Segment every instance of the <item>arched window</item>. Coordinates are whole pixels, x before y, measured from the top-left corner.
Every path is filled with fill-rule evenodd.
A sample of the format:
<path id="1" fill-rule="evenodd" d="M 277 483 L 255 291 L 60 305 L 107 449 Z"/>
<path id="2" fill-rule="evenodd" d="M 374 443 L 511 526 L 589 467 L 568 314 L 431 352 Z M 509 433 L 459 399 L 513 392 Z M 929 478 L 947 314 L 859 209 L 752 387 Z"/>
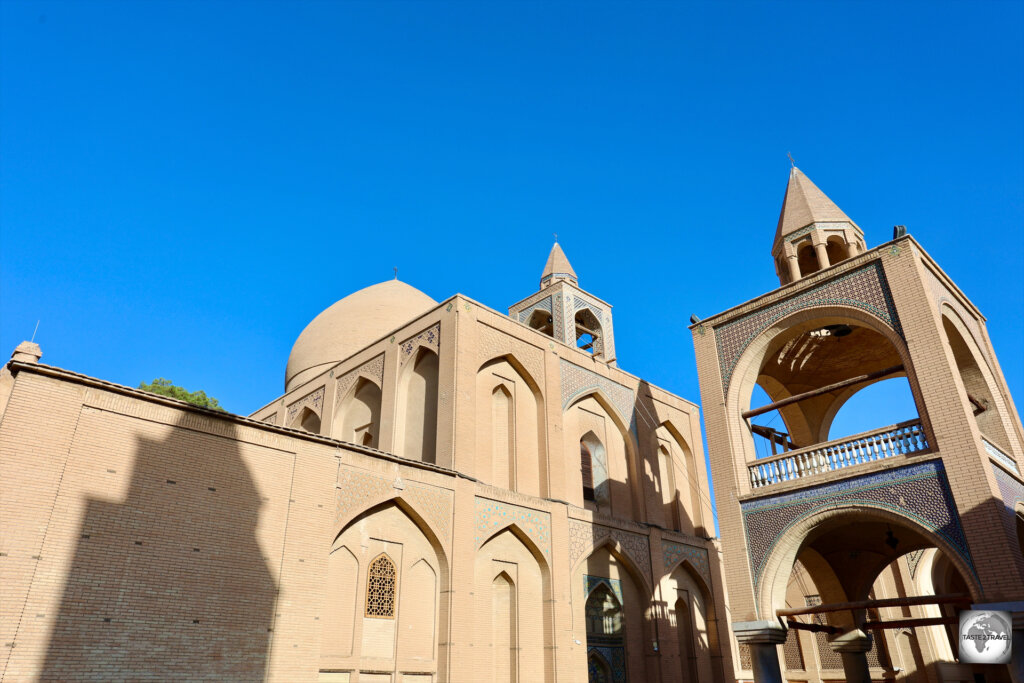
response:
<path id="1" fill-rule="evenodd" d="M 849 258 L 849 252 L 846 243 L 842 237 L 834 235 L 828 238 L 826 244 L 826 251 L 830 265 L 834 265 Z"/>
<path id="2" fill-rule="evenodd" d="M 492 459 L 493 485 L 504 488 L 514 488 L 515 482 L 515 459 L 514 455 L 515 423 L 515 409 L 513 396 L 504 385 L 498 385 L 492 392 L 491 402 L 492 406 Z"/>
<path id="3" fill-rule="evenodd" d="M 548 336 L 554 337 L 553 315 L 548 311 L 539 309 L 532 313 L 528 321 L 529 327 L 537 330 Z"/>
<path id="4" fill-rule="evenodd" d="M 591 310 L 584 308 L 577 312 L 575 316 L 576 338 L 577 347 L 596 356 L 602 356 L 604 352 L 601 324 L 597 317 Z"/>
<path id="5" fill-rule="evenodd" d="M 798 248 L 798 265 L 801 277 L 814 273 L 821 269 L 815 250 L 810 242 L 807 242 Z"/>
<path id="6" fill-rule="evenodd" d="M 591 653 L 588 659 L 588 683 L 613 683 L 613 679 L 609 666 L 597 651 Z"/>
<path id="7" fill-rule="evenodd" d="M 623 613 L 621 604 L 605 583 L 602 583 L 591 592 L 586 602 L 585 609 L 588 644 L 595 643 L 601 643 L 613 646 L 622 644 L 624 635 L 623 626 Z"/>
<path id="8" fill-rule="evenodd" d="M 300 429 L 307 432 L 319 435 L 321 423 L 320 418 L 309 406 L 303 408 L 289 426 L 295 429 Z"/>
<path id="9" fill-rule="evenodd" d="M 408 361 L 411 365 L 404 368 L 400 393 L 405 396 L 401 406 L 404 434 L 403 441 L 404 447 L 400 455 L 410 459 L 431 463 L 436 463 L 437 410 L 438 406 L 438 355 L 425 347 L 420 347 L 416 353 L 415 358 Z"/>
<path id="10" fill-rule="evenodd" d="M 365 617 L 392 619 L 395 617 L 396 571 L 395 565 L 386 554 L 381 554 L 371 562 L 368 573 L 366 595 Z"/>
<path id="11" fill-rule="evenodd" d="M 610 508 L 610 502 L 608 460 L 604 444 L 600 440 L 593 431 L 588 431 L 580 440 L 580 457 L 584 506 L 591 510 L 608 512 Z"/>
<path id="12" fill-rule="evenodd" d="M 334 438 L 374 448 L 378 447 L 381 400 L 381 390 L 375 383 L 361 376 L 352 391 L 341 404 L 336 418 Z"/>

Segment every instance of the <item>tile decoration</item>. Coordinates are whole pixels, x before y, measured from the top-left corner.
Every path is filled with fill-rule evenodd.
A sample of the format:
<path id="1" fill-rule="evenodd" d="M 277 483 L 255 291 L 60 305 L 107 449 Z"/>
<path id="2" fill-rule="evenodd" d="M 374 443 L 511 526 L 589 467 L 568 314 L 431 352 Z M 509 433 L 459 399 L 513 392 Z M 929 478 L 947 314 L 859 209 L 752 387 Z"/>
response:
<path id="1" fill-rule="evenodd" d="M 431 327 L 404 341 L 400 345 L 401 352 L 400 357 L 400 366 L 404 366 L 407 361 L 413 356 L 413 354 L 420 346 L 424 346 L 439 354 L 440 326 L 440 322 Z"/>
<path id="2" fill-rule="evenodd" d="M 620 605 L 625 605 L 621 585 L 621 580 L 591 575 L 583 575 L 584 585 L 584 599 L 586 599 L 594 589 L 603 584 L 615 595 L 618 600 Z"/>
<path id="3" fill-rule="evenodd" d="M 610 538 L 619 544 L 627 557 L 631 560 L 646 579 L 650 581 L 652 575 L 650 557 L 649 537 L 644 535 L 594 524 L 581 520 L 569 519 L 570 548 L 570 566 L 575 566 L 583 557 L 585 553 L 589 553 L 605 539 Z"/>
<path id="4" fill-rule="evenodd" d="M 277 421 L 277 413 L 275 412 L 261 418 L 261 421 L 271 425 L 276 425 Z"/>
<path id="5" fill-rule="evenodd" d="M 406 483 L 403 488 L 396 488 L 395 481 L 364 471 L 343 467 L 339 471 L 336 490 L 335 525 L 348 519 L 355 513 L 365 510 L 369 506 L 400 495 L 411 502 L 427 519 L 439 533 L 442 541 L 447 544 L 450 539 L 452 500 L 450 491 L 426 485 Z"/>
<path id="6" fill-rule="evenodd" d="M 302 398 L 289 405 L 287 412 L 287 419 L 286 424 L 290 425 L 296 416 L 303 408 L 308 407 L 320 418 L 322 415 L 323 402 L 325 391 L 325 386 L 320 388 L 306 395 Z"/>
<path id="7" fill-rule="evenodd" d="M 527 324 L 535 310 L 543 310 L 552 313 L 552 297 L 548 296 L 532 304 L 518 312 L 518 320 L 522 323 Z"/>
<path id="8" fill-rule="evenodd" d="M 588 645 L 588 681 L 605 681 L 605 672 L 601 671 L 600 666 L 595 660 L 595 655 L 602 658 L 611 671 L 613 683 L 625 683 L 626 679 L 625 656 L 625 648 L 621 646 Z"/>
<path id="9" fill-rule="evenodd" d="M 1020 470 L 1015 460 L 1007 454 L 991 443 L 984 437 L 982 437 L 983 446 L 987 454 L 1019 476 Z"/>
<path id="10" fill-rule="evenodd" d="M 337 379 L 335 402 L 335 409 L 339 405 L 345 397 L 350 387 L 357 381 L 360 376 L 365 377 L 375 382 L 379 389 L 383 387 L 384 354 L 380 354 L 358 367 L 346 373 L 341 377 Z"/>
<path id="11" fill-rule="evenodd" d="M 634 410 L 635 398 L 633 390 L 596 373 L 576 365 L 562 358 L 560 362 L 562 408 L 566 409 L 572 401 L 594 389 L 601 389 L 604 394 L 612 403 L 626 424 L 632 424 L 634 419 Z"/>
<path id="12" fill-rule="evenodd" d="M 821 510 L 845 504 L 862 504 L 885 509 L 911 519 L 949 543 L 974 573 L 974 566 L 941 461 L 933 460 L 812 487 L 793 492 L 742 502 L 741 507 L 755 587 L 759 584 L 764 564 L 773 548 L 794 524 Z"/>
<path id="13" fill-rule="evenodd" d="M 575 340 L 574 333 L 574 329 L 568 329 L 568 324 L 567 317 L 564 312 L 568 302 L 568 298 L 562 291 L 558 291 L 553 296 L 553 312 L 554 330 L 555 338 L 560 341 L 568 343 L 570 339 Z"/>
<path id="14" fill-rule="evenodd" d="M 812 232 L 817 225 L 813 223 L 791 233 L 785 237 L 785 242 L 792 242 Z"/>
<path id="15" fill-rule="evenodd" d="M 999 467 L 993 464 L 992 467 L 994 476 L 1003 501 L 1009 515 L 1013 518 L 1016 514 L 1016 506 L 1024 502 L 1024 485 Z"/>
<path id="16" fill-rule="evenodd" d="M 662 540 L 663 568 L 665 573 L 671 572 L 679 562 L 685 559 L 700 574 L 709 588 L 712 584 L 709 566 L 708 551 L 704 548 L 670 541 Z"/>
<path id="17" fill-rule="evenodd" d="M 600 323 L 604 324 L 604 312 L 603 307 L 592 300 L 577 293 L 574 297 L 574 312 L 578 312 L 582 309 L 587 308 L 591 310 Z"/>
<path id="18" fill-rule="evenodd" d="M 475 501 L 475 541 L 477 549 L 497 531 L 513 524 L 517 525 L 551 561 L 551 522 L 549 513 L 476 496 Z"/>
<path id="19" fill-rule="evenodd" d="M 915 578 L 917 568 L 924 554 L 925 549 L 908 552 L 905 556 L 908 569 L 911 579 Z"/>
<path id="20" fill-rule="evenodd" d="M 735 320 L 715 326 L 716 342 L 724 391 L 728 393 L 731 377 L 739 358 L 751 342 L 775 322 L 792 313 L 802 309 L 817 306 L 847 306 L 860 309 L 878 318 L 903 336 L 902 330 L 885 275 L 880 262 L 876 260 L 862 267 L 820 284 L 785 300 L 751 312 Z"/>

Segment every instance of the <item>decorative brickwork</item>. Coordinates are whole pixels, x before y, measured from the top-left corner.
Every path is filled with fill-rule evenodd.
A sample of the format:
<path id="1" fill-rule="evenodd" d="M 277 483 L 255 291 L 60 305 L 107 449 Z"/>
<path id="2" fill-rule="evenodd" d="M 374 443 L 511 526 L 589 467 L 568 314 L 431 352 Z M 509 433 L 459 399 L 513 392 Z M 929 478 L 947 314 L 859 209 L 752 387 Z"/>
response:
<path id="1" fill-rule="evenodd" d="M 522 323 L 527 324 L 530 318 L 535 310 L 542 310 L 552 314 L 552 296 L 548 296 L 523 309 L 518 312 L 518 320 Z"/>
<path id="2" fill-rule="evenodd" d="M 337 388 L 335 402 L 335 407 L 337 407 L 345 397 L 350 387 L 357 381 L 359 377 L 366 377 L 374 381 L 378 387 L 383 387 L 384 354 L 380 354 L 357 368 L 351 370 L 337 380 Z"/>
<path id="3" fill-rule="evenodd" d="M 681 561 L 685 559 L 700 575 L 709 588 L 712 584 L 707 550 L 703 548 L 669 541 L 662 540 L 662 549 L 664 569 L 666 573 L 670 571 Z"/>
<path id="4" fill-rule="evenodd" d="M 633 391 L 627 387 L 591 371 L 578 366 L 562 358 L 560 365 L 562 409 L 566 409 L 573 400 L 595 389 L 600 389 L 612 403 L 627 424 L 632 424 L 634 416 L 634 408 L 635 399 Z"/>
<path id="5" fill-rule="evenodd" d="M 620 545 L 625 553 L 640 571 L 647 581 L 651 581 L 652 574 L 651 569 L 649 540 L 647 536 L 599 525 L 594 525 L 582 520 L 569 519 L 570 545 L 570 563 L 573 567 L 587 553 L 597 546 L 603 540 L 610 537 Z"/>
<path id="6" fill-rule="evenodd" d="M 513 337 L 492 327 L 482 324 L 479 328 L 479 348 L 478 357 L 482 363 L 505 355 L 511 355 L 522 365 L 538 388 L 542 387 L 544 383 L 544 371 L 543 350 Z"/>
<path id="7" fill-rule="evenodd" d="M 750 560 L 755 576 L 755 588 L 759 583 L 765 561 L 780 538 L 798 522 L 821 510 L 844 505 L 863 505 L 885 509 L 910 519 L 947 541 L 973 571 L 973 563 L 941 461 L 929 461 L 788 493 L 745 502 L 741 504 Z"/>
<path id="8" fill-rule="evenodd" d="M 376 501 L 387 499 L 391 495 L 400 495 L 412 502 L 439 534 L 445 545 L 450 540 L 451 492 L 422 484 L 411 484 L 399 483 L 367 472 L 343 467 L 339 472 L 336 496 L 335 525 L 349 517 L 354 511 L 363 510 Z"/>
<path id="9" fill-rule="evenodd" d="M 287 415 L 287 424 L 291 424 L 295 417 L 302 409 L 307 407 L 311 409 L 318 417 L 322 416 L 323 401 L 325 392 L 325 388 L 321 387 L 288 406 Z"/>
<path id="10" fill-rule="evenodd" d="M 902 336 L 902 330 L 884 272 L 879 261 L 873 261 L 865 266 L 852 271 L 835 279 L 824 282 L 789 299 L 750 313 L 733 321 L 715 327 L 718 356 L 724 391 L 728 392 L 732 374 L 740 357 L 749 344 L 775 322 L 798 310 L 818 306 L 847 306 L 857 308 L 877 317 Z"/>
<path id="11" fill-rule="evenodd" d="M 439 354 L 440 327 L 439 323 L 404 341 L 400 345 L 401 350 L 400 357 L 400 365 L 404 365 L 413 355 L 414 351 L 421 346 L 424 346 Z"/>
<path id="12" fill-rule="evenodd" d="M 518 526 L 550 560 L 551 554 L 551 535 L 550 514 L 548 513 L 488 499 L 477 497 L 475 501 L 475 540 L 477 549 L 497 531 L 513 524 Z"/>

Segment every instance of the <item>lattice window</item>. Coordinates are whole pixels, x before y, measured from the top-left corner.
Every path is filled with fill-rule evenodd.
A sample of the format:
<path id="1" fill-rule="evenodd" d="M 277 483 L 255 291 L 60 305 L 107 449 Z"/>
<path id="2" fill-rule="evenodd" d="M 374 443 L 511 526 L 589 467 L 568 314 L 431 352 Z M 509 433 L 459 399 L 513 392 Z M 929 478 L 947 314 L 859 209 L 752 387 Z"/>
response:
<path id="1" fill-rule="evenodd" d="M 395 565 L 386 554 L 381 554 L 370 563 L 367 581 L 365 616 L 372 618 L 382 618 L 393 619 L 395 615 L 396 573 Z"/>

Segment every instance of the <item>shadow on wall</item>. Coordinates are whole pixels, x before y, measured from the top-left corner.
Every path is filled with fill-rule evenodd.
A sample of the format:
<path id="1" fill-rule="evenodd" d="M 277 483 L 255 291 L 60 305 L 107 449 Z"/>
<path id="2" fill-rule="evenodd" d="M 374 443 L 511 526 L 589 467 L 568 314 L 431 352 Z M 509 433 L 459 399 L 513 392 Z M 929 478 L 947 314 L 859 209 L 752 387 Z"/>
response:
<path id="1" fill-rule="evenodd" d="M 229 424 L 219 437 L 178 426 L 165 427 L 103 412 L 98 434 L 79 437 L 74 448 L 91 461 L 127 462 L 126 454 L 111 453 L 110 436 L 122 430 L 139 435 L 140 424 L 150 435 L 137 437 L 130 482 L 120 503 L 91 499 L 86 502 L 77 543 L 42 670 L 42 680 L 263 680 L 265 673 L 277 588 L 256 537 L 262 503 L 260 493 Z M 259 459 L 263 448 L 245 445 L 247 455 Z M 81 441 L 94 439 L 93 449 Z"/>

